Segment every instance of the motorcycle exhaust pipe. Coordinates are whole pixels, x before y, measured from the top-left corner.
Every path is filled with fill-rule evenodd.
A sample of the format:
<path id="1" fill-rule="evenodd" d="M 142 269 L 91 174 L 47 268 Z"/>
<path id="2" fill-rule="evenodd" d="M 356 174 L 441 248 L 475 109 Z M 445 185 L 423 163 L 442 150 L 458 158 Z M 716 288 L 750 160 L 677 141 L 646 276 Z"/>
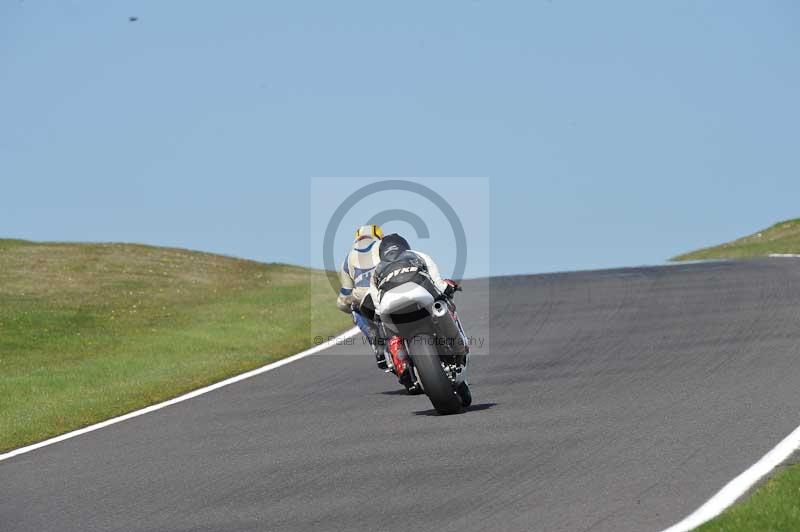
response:
<path id="1" fill-rule="evenodd" d="M 433 303 L 432 314 L 432 319 L 437 336 L 446 339 L 447 345 L 452 351 L 453 355 L 462 355 L 466 353 L 466 344 L 462 334 L 446 303 L 442 301 L 437 301 Z"/>

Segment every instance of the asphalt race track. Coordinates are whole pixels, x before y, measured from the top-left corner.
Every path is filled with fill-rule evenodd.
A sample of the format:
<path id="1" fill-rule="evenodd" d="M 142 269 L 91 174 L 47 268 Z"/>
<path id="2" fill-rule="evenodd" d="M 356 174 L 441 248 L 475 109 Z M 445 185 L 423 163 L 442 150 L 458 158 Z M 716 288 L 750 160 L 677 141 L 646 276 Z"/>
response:
<path id="1" fill-rule="evenodd" d="M 458 297 L 467 331 L 475 337 L 489 336 L 489 352 L 472 360 L 473 409 L 459 416 L 437 417 L 425 396 L 405 396 L 389 376 L 381 374 L 358 337 L 356 346 L 342 346 L 174 406 L 0 462 L 0 531 L 17 531 L 428 531 L 643 531 L 664 529 L 685 517 L 800 424 L 800 261 L 791 258 L 500 278 L 469 283 Z M 477 303 L 490 295 L 490 313 Z"/>

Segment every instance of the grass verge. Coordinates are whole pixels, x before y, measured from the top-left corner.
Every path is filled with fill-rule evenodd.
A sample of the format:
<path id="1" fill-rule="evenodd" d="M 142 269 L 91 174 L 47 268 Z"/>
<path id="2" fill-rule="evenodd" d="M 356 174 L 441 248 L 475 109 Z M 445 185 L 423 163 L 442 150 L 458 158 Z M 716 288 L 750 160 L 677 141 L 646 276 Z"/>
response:
<path id="1" fill-rule="evenodd" d="M 0 240 L 0 452 L 35 442 L 173 397 L 309 348 L 315 335 L 329 336 L 350 327 L 350 320 L 335 308 L 323 272 L 279 264 L 267 264 L 186 250 L 126 244 L 36 243 L 18 240 Z"/>
<path id="2" fill-rule="evenodd" d="M 749 497 L 733 506 L 718 517 L 696 529 L 697 532 L 794 532 L 800 530 L 800 464 L 795 464 L 784 469 L 769 479 Z"/>
<path id="3" fill-rule="evenodd" d="M 676 261 L 749 258 L 769 255 L 774 253 L 785 254 L 800 254 L 800 219 L 795 219 L 778 223 L 768 228 L 749 236 L 738 239 L 734 241 L 717 246 L 701 249 L 677 256 L 670 260 Z"/>

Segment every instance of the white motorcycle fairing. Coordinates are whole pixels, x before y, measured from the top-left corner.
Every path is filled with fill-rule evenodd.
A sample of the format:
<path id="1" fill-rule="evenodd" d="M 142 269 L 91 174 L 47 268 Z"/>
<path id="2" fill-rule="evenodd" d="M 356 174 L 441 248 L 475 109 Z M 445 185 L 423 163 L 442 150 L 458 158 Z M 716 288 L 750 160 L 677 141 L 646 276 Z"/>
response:
<path id="1" fill-rule="evenodd" d="M 388 315 L 394 312 L 398 312 L 415 304 L 421 308 L 428 308 L 432 306 L 434 302 L 434 297 L 427 289 L 413 282 L 407 282 L 388 291 L 383 294 L 376 310 L 378 315 Z"/>

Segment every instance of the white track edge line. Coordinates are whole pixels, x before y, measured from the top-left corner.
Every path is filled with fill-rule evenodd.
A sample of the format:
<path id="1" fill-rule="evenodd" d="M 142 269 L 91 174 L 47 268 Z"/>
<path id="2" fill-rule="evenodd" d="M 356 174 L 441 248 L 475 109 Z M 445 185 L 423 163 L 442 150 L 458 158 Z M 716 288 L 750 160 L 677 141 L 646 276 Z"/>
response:
<path id="1" fill-rule="evenodd" d="M 775 253 L 767 255 L 772 258 L 800 258 L 800 254 Z"/>
<path id="2" fill-rule="evenodd" d="M 258 368 L 240 374 L 202 388 L 197 389 L 166 401 L 159 403 L 73 431 L 33 444 L 15 449 L 0 455 L 0 462 L 25 453 L 91 432 L 146 414 L 150 413 L 175 404 L 203 395 L 212 391 L 249 378 L 275 369 L 306 357 L 320 352 L 356 335 L 359 331 L 358 327 L 354 327 L 328 341 L 304 351 Z"/>
<path id="3" fill-rule="evenodd" d="M 691 514 L 678 523 L 661 532 L 687 532 L 696 528 L 717 516 L 733 504 L 762 478 L 783 462 L 796 451 L 800 448 L 800 425 L 786 437 L 757 462 L 727 484 L 706 502 Z"/>

